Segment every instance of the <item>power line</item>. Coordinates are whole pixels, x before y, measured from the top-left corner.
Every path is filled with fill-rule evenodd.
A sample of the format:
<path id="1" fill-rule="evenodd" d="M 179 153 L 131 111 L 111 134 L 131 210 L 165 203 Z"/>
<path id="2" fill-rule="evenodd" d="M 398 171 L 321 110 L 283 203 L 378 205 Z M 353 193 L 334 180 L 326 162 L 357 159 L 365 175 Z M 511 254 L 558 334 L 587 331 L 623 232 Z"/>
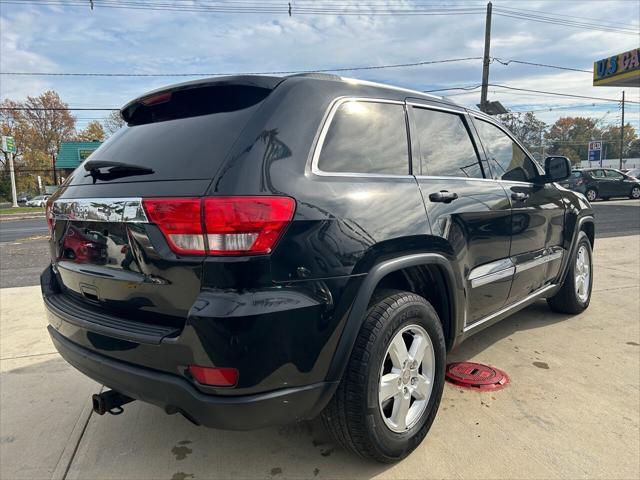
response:
<path id="1" fill-rule="evenodd" d="M 396 6 L 388 4 L 383 5 L 359 4 L 335 4 L 324 5 L 295 3 L 289 6 L 289 2 L 275 3 L 250 3 L 236 2 L 188 4 L 163 1 L 121 0 L 94 0 L 95 7 L 193 12 L 230 13 L 277 13 L 289 15 L 452 15 L 483 14 L 485 9 L 481 6 L 461 6 L 422 4 L 413 5 L 401 4 Z M 496 7 L 496 15 L 524 20 L 581 28 L 586 28 L 632 35 L 639 35 L 636 26 L 617 27 L 595 19 L 599 23 L 591 23 L 581 20 L 573 20 L 569 17 L 578 18 L 573 16 L 544 12 L 529 13 L 525 10 L 502 7 Z M 0 0 L 0 3 L 43 5 L 51 5 L 87 8 L 87 1 L 81 0 Z"/>
<path id="2" fill-rule="evenodd" d="M 492 60 L 494 60 L 502 65 L 507 66 L 512 63 L 550 68 L 564 70 L 587 73 L 592 74 L 593 72 L 592 70 L 588 70 L 569 67 L 547 64 L 532 62 L 510 59 L 501 59 L 496 57 L 492 57 Z"/>
<path id="3" fill-rule="evenodd" d="M 282 75 L 308 73 L 342 72 L 351 71 L 378 70 L 382 69 L 411 67 L 476 60 L 481 60 L 483 57 L 465 57 L 451 59 L 424 61 L 405 63 L 380 65 L 355 67 L 345 67 L 314 69 L 282 71 L 244 72 L 191 73 L 111 73 L 89 72 L 0 72 L 0 75 L 23 76 L 80 76 L 103 77 L 203 77 L 224 76 L 247 75 Z"/>
<path id="4" fill-rule="evenodd" d="M 615 102 L 620 101 L 617 99 L 589 96 L 555 92 L 544 91 L 540 90 L 528 89 L 497 84 L 490 84 L 489 85 L 494 87 L 507 89 L 517 91 L 533 92 L 538 93 L 549 95 L 566 97 L 590 99 L 604 101 Z M 640 102 L 636 101 L 626 100 L 626 103 L 640 104 Z"/>

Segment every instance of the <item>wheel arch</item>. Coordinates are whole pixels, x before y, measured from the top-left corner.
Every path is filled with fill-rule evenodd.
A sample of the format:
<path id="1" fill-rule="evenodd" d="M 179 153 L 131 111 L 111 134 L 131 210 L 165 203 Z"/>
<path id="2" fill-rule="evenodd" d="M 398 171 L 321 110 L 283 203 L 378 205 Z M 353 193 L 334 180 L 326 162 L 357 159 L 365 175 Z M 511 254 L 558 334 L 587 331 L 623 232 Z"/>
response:
<path id="1" fill-rule="evenodd" d="M 345 369 L 371 300 L 376 290 L 380 288 L 392 288 L 409 291 L 423 296 L 430 301 L 438 313 L 442 322 L 448 349 L 455 345 L 457 336 L 461 330 L 461 323 L 460 313 L 464 311 L 461 301 L 462 284 L 456 277 L 451 261 L 441 254 L 433 253 L 417 253 L 386 260 L 375 264 L 368 273 L 355 296 L 328 372 L 327 381 L 339 381 Z M 420 285 L 419 279 L 426 277 L 433 282 L 428 284 L 435 287 L 435 291 L 429 291 Z M 436 301 L 437 296 L 442 294 L 447 296 Z"/>

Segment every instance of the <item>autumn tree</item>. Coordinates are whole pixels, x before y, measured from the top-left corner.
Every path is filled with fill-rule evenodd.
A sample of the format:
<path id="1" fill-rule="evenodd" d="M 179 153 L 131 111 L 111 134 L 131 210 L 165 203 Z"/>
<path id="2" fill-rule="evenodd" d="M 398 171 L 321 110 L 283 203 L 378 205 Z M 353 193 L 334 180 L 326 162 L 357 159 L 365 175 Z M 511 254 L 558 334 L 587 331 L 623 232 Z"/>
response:
<path id="1" fill-rule="evenodd" d="M 110 113 L 103 121 L 104 129 L 107 136 L 111 136 L 113 134 L 126 124 L 119 111 L 115 110 Z"/>
<path id="2" fill-rule="evenodd" d="M 89 122 L 85 128 L 77 134 L 76 139 L 78 141 L 97 141 L 101 142 L 105 140 L 105 132 L 102 124 L 99 121 L 96 120 Z"/>
<path id="3" fill-rule="evenodd" d="M 620 126 L 616 126 L 610 125 L 602 131 L 601 139 L 606 145 L 606 158 L 611 159 L 616 159 L 620 158 Z M 629 158 L 638 155 L 630 155 L 631 147 L 633 142 L 639 138 L 635 129 L 631 124 L 627 123 L 624 127 L 623 150 L 623 158 Z"/>
<path id="4" fill-rule="evenodd" d="M 555 122 L 544 135 L 548 148 L 550 154 L 566 156 L 571 160 L 572 164 L 579 165 L 581 160 L 586 160 L 588 155 L 588 143 L 592 140 L 600 140 L 602 134 L 597 125 L 597 121 L 591 118 L 581 117 L 562 117 Z"/>
<path id="5" fill-rule="evenodd" d="M 45 181 L 52 184 L 52 175 L 48 176 L 52 171 L 52 155 L 57 152 L 62 142 L 71 139 L 75 132 L 75 119 L 69 112 L 67 104 L 62 101 L 57 93 L 53 91 L 48 91 L 37 97 L 29 97 L 23 102 L 6 99 L 0 104 L 0 129 L 4 135 L 10 135 L 15 138 L 17 150 L 15 157 L 15 167 L 17 175 L 17 191 L 28 190 L 35 190 L 37 183 L 37 175 L 45 176 Z"/>

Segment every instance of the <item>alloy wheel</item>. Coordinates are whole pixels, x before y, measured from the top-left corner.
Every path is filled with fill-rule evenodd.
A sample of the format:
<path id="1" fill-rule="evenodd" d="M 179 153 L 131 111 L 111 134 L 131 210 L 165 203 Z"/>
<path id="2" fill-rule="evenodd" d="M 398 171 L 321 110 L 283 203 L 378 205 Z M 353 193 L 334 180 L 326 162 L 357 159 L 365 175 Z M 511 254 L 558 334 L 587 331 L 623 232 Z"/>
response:
<path id="1" fill-rule="evenodd" d="M 380 373 L 379 388 L 379 406 L 382 417 L 387 427 L 394 432 L 401 433 L 408 430 L 418 423 L 428 404 L 433 386 L 435 369 L 435 355 L 431 340 L 425 329 L 418 325 L 409 325 L 398 331 L 388 346 Z"/>
<path id="2" fill-rule="evenodd" d="M 587 248 L 585 245 L 581 245 L 578 250 L 576 257 L 575 267 L 574 269 L 576 294 L 581 303 L 585 303 L 589 297 L 590 291 L 590 279 L 591 267 L 590 256 Z"/>

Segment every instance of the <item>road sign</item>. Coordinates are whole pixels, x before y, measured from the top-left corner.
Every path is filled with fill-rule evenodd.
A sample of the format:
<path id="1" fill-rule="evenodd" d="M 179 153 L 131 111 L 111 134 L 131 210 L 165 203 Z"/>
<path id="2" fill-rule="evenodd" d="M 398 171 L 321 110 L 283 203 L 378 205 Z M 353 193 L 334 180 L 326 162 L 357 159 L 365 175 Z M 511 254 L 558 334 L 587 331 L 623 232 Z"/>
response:
<path id="1" fill-rule="evenodd" d="M 589 162 L 597 162 L 602 163 L 602 141 L 591 141 L 589 143 L 588 154 L 588 158 Z"/>
<path id="2" fill-rule="evenodd" d="M 2 151 L 6 152 L 7 153 L 16 153 L 16 146 L 14 138 L 9 136 L 2 136 Z"/>

